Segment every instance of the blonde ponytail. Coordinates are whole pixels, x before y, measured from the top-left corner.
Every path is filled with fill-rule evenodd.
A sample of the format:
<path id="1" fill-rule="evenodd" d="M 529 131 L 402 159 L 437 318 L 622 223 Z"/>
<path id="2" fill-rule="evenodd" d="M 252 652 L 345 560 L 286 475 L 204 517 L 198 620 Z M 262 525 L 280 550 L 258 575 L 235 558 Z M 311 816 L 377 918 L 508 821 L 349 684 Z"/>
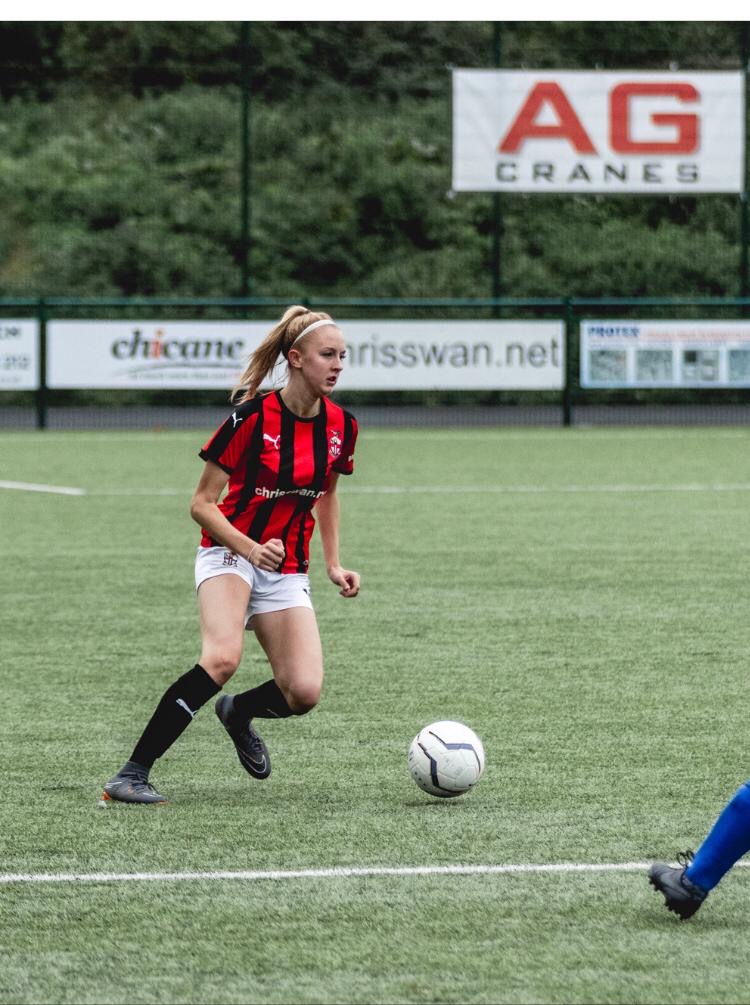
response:
<path id="1" fill-rule="evenodd" d="M 256 396 L 262 383 L 273 371 L 281 354 L 285 359 L 293 343 L 304 329 L 318 320 L 331 320 L 330 316 L 324 312 L 314 312 L 301 305 L 293 305 L 287 309 L 278 324 L 271 330 L 251 356 L 245 369 L 231 393 L 230 400 L 236 404 L 250 400 Z"/>

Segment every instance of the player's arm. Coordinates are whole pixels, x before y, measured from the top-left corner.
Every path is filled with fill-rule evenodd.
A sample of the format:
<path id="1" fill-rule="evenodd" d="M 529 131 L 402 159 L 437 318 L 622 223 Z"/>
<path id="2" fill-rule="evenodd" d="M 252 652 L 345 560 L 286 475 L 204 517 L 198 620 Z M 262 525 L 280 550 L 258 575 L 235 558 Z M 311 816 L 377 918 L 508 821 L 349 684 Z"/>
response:
<path id="1" fill-rule="evenodd" d="M 340 505 L 336 489 L 339 475 L 335 472 L 331 472 L 326 493 L 316 504 L 317 523 L 320 533 L 324 557 L 329 578 L 339 587 L 341 595 L 345 597 L 356 597 L 360 588 L 360 577 L 358 573 L 342 568 L 339 556 L 339 539 Z"/>
<path id="2" fill-rule="evenodd" d="M 202 475 L 192 498 L 190 508 L 190 515 L 208 534 L 211 538 L 232 551 L 245 557 L 258 567 L 267 571 L 274 571 L 284 559 L 284 548 L 280 539 L 272 539 L 262 544 L 251 539 L 235 528 L 219 509 L 218 503 L 230 476 L 222 467 L 211 461 L 207 461 Z"/>

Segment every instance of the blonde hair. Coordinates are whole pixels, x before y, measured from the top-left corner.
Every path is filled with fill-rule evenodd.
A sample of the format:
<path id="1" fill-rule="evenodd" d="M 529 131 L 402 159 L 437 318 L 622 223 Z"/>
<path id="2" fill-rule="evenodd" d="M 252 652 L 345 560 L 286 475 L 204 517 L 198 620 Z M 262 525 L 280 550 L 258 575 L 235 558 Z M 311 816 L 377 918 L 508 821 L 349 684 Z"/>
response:
<path id="1" fill-rule="evenodd" d="M 329 314 L 322 312 L 314 312 L 301 305 L 293 305 L 287 309 L 279 322 L 267 335 L 250 357 L 247 366 L 232 390 L 230 400 L 237 404 L 250 400 L 256 396 L 262 383 L 275 368 L 279 355 L 288 358 L 288 353 L 296 339 L 305 328 L 317 321 L 328 320 L 333 322 Z"/>

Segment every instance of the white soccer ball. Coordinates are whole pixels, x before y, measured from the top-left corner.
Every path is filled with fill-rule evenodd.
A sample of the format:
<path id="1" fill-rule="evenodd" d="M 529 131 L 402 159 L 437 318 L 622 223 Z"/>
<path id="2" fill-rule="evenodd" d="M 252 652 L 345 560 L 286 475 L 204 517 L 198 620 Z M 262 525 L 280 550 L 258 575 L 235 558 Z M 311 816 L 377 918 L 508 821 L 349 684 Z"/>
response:
<path id="1" fill-rule="evenodd" d="M 455 797 L 471 789 L 482 776 L 485 765 L 485 755 L 482 742 L 470 728 L 460 722 L 445 720 L 426 725 L 412 741 L 408 755 L 408 763 L 410 774 L 417 785 L 426 792 L 439 797 Z"/>

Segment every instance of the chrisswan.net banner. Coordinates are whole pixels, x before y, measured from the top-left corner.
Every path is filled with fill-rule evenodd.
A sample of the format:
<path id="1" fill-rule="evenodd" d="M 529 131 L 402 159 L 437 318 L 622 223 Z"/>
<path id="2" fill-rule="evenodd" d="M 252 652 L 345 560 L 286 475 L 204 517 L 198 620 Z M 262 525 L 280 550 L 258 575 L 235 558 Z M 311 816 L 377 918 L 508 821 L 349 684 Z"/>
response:
<path id="1" fill-rule="evenodd" d="M 741 72 L 638 72 L 487 70 L 453 70 L 453 188 L 457 191 L 490 191 L 598 193 L 693 193 L 742 191 L 744 172 L 744 86 Z"/>
<path id="2" fill-rule="evenodd" d="M 562 389 L 564 378 L 564 329 L 561 321 L 339 321 L 348 351 L 339 385 L 342 390 L 512 389 Z M 48 386 L 52 388 L 143 388 L 228 389 L 236 383 L 248 357 L 276 322 L 119 321 L 50 321 L 47 326 Z M 281 381 L 285 373 L 280 365 L 275 376 Z"/>

